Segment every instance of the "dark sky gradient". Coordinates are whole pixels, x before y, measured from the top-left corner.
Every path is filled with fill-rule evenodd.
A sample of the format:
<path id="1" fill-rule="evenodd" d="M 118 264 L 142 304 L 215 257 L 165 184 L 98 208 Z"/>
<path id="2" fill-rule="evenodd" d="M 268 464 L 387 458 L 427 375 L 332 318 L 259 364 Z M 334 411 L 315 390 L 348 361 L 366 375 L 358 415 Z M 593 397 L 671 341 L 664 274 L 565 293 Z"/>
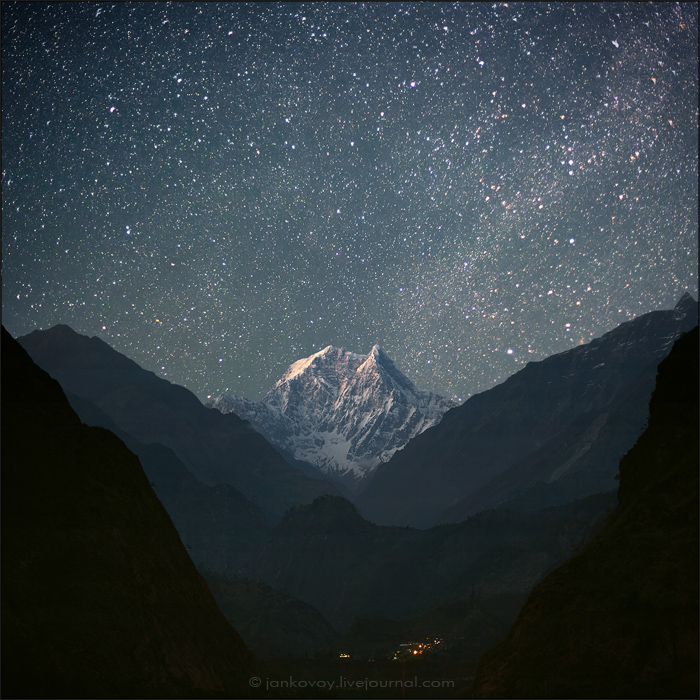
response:
<path id="1" fill-rule="evenodd" d="M 98 336 L 149 369 L 204 396 L 224 391 L 259 399 L 291 362 L 331 344 L 365 354 L 377 342 L 419 386 L 462 400 L 501 381 L 527 363 L 588 341 L 636 315 L 673 306 L 685 290 L 698 295 L 698 4 L 418 3 L 297 3 L 2 3 L 2 150 L 3 322 L 14 336 L 65 322 L 81 333 Z"/>

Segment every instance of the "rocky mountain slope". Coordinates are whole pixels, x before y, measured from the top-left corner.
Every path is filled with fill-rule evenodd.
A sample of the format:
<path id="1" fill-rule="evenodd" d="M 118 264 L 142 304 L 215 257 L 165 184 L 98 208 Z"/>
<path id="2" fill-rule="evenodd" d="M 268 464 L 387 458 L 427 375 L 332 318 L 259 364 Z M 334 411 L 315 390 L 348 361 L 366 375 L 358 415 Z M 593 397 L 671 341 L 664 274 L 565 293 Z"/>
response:
<path id="1" fill-rule="evenodd" d="M 206 407 L 187 389 L 171 383 L 143 369 L 99 339 L 80 335 L 67 326 L 59 325 L 44 331 L 35 331 L 18 339 L 36 363 L 56 379 L 66 391 L 93 404 L 111 419 L 119 430 L 143 444 L 159 443 L 171 449 L 191 474 L 206 485 L 229 484 L 258 506 L 270 522 L 276 522 L 291 506 L 310 501 L 319 494 L 336 492 L 334 485 L 320 479 L 313 479 L 289 465 L 267 441 L 245 421 L 232 414 L 226 415 Z"/>
<path id="2" fill-rule="evenodd" d="M 196 570 L 166 512 L 152 490 L 137 458 L 110 431 L 83 425 L 69 405 L 59 384 L 34 364 L 28 355 L 2 328 L 2 689 L 4 697 L 237 697 L 251 694 L 247 681 L 254 669 L 252 655 L 217 607 L 206 584 Z"/>
<path id="3" fill-rule="evenodd" d="M 677 340 L 669 356 L 660 364 L 656 386 L 651 400 L 649 426 L 620 464 L 619 505 L 602 531 L 587 547 L 551 574 L 534 589 L 507 639 L 483 657 L 475 680 L 474 697 L 698 697 L 698 329 Z"/>
<path id="4" fill-rule="evenodd" d="M 209 404 L 225 413 L 233 412 L 249 421 L 281 451 L 312 465 L 328 477 L 340 480 L 346 487 L 357 490 L 378 464 L 386 461 L 412 438 L 437 422 L 454 403 L 438 395 L 417 389 L 396 367 L 389 357 L 376 344 L 368 355 L 361 355 L 330 346 L 311 356 L 294 362 L 261 402 L 253 402 L 241 397 L 222 395 Z"/>
<path id="5" fill-rule="evenodd" d="M 538 500 L 538 481 L 549 492 L 543 501 L 556 502 L 612 488 L 620 457 L 632 446 L 644 427 L 644 412 L 651 389 L 650 374 L 669 351 L 675 339 L 698 323 L 698 304 L 686 294 L 672 310 L 653 311 L 623 324 L 590 343 L 528 365 L 499 386 L 470 398 L 462 405 L 447 412 L 440 423 L 417 436 L 388 462 L 379 466 L 356 503 L 362 515 L 377 523 L 427 527 L 444 519 L 452 521 L 479 510 L 525 494 L 532 487 L 531 500 Z M 606 459 L 599 465 L 586 463 L 586 453 L 593 448 Z M 496 481 L 509 470 L 519 481 L 513 486 Z M 540 450 L 535 463 L 524 464 Z"/>

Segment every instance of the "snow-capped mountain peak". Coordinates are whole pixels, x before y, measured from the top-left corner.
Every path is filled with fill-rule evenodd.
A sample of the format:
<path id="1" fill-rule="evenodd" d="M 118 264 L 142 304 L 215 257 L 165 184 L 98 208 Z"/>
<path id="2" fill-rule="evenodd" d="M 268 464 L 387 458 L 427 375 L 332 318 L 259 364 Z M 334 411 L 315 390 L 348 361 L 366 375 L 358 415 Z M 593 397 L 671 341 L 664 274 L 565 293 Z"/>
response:
<path id="1" fill-rule="evenodd" d="M 323 365 L 332 364 L 342 355 L 349 355 L 357 358 L 362 357 L 353 353 L 346 353 L 341 348 L 336 348 L 332 345 L 329 345 L 311 356 L 298 360 L 291 365 L 289 367 L 283 376 L 277 383 L 276 387 L 299 376 L 311 367 L 318 371 Z"/>
<path id="2" fill-rule="evenodd" d="M 418 390 L 412 382 L 400 372 L 378 344 L 365 356 L 329 345 L 315 354 L 292 363 L 282 377 L 260 402 L 252 402 L 241 397 L 222 395 L 210 404 L 223 412 L 233 412 L 248 420 L 276 446 L 300 460 L 310 463 L 326 474 L 340 479 L 352 487 L 416 435 L 439 421 L 446 410 L 454 406 L 453 402 L 430 392 Z"/>

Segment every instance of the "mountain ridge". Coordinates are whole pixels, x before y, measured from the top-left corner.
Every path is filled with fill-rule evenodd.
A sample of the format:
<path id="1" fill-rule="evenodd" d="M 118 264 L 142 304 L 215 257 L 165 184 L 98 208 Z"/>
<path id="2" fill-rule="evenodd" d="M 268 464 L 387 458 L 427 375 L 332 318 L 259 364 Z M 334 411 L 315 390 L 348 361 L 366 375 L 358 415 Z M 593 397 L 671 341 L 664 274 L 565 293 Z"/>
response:
<path id="1" fill-rule="evenodd" d="M 698 697 L 698 328 L 678 338 L 670 354 L 659 365 L 656 385 L 651 398 L 649 425 L 620 463 L 619 505 L 593 540 L 535 587 L 505 640 L 482 657 L 475 679 L 472 697 Z"/>
<path id="2" fill-rule="evenodd" d="M 226 575 L 236 575 L 255 558 L 267 538 L 270 528 L 261 510 L 234 487 L 225 483 L 208 486 L 194 476 L 171 449 L 159 443 L 143 443 L 123 431 L 94 404 L 67 391 L 68 402 L 84 424 L 106 428 L 118 436 L 132 452 L 137 455 L 154 491 L 165 507 L 195 564 Z"/>
<path id="3" fill-rule="evenodd" d="M 529 513 L 488 510 L 478 514 L 461 523 L 438 526 L 425 530 L 404 527 L 376 525 L 363 518 L 351 502 L 339 496 L 323 496 L 290 510 L 274 529 L 267 544 L 247 575 L 313 605 L 340 632 L 344 632 L 356 617 L 389 617 L 397 619 L 418 615 L 433 607 L 462 597 L 472 589 L 478 598 L 498 593 L 527 593 L 544 575 L 565 558 L 597 529 L 599 519 L 613 504 L 614 494 L 592 496 L 573 503 Z"/>
<path id="4" fill-rule="evenodd" d="M 591 342 L 527 365 L 499 385 L 472 397 L 461 405 L 446 412 L 440 422 L 413 438 L 406 447 L 377 468 L 366 488 L 357 496 L 356 503 L 363 516 L 377 523 L 428 527 L 439 521 L 443 513 L 505 471 L 547 444 L 587 411 L 600 411 L 629 386 L 650 366 L 664 358 L 677 337 L 698 323 L 698 303 L 686 293 L 672 310 L 657 310 L 628 321 Z M 642 430 L 630 428 L 625 450 L 633 445 Z M 608 462 L 609 475 L 601 472 L 601 479 L 616 474 L 618 460 L 611 458 Z M 642 402 L 648 406 L 648 395 Z"/>

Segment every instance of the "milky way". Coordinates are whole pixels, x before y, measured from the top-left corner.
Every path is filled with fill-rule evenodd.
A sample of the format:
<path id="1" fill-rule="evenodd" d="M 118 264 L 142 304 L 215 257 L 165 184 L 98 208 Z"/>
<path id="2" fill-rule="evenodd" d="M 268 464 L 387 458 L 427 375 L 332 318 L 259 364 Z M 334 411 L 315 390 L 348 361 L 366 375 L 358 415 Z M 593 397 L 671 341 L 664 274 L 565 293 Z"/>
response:
<path id="1" fill-rule="evenodd" d="M 331 344 L 364 354 L 378 344 L 418 386 L 461 399 L 494 385 L 527 363 L 583 343 L 644 312 L 672 307 L 685 290 L 698 295 L 698 103 L 697 4 L 404 3 L 135 3 L 2 4 L 2 148 L 3 322 L 14 336 L 61 323 L 102 339 L 153 371 L 204 396 L 224 391 L 259 399 L 291 362 Z"/>

